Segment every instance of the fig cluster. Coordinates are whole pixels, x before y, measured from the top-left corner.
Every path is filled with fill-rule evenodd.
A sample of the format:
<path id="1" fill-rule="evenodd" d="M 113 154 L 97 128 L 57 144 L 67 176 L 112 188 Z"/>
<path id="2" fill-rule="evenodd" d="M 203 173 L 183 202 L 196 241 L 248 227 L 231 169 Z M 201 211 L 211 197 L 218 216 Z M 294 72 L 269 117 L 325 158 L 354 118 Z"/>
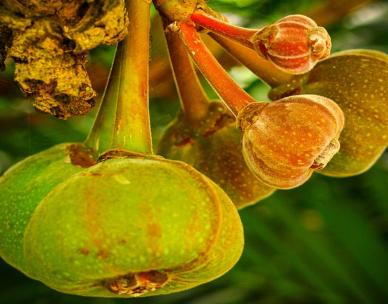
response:
<path id="1" fill-rule="evenodd" d="M 291 15 L 261 29 L 253 30 L 233 26 L 206 5 L 204 0 L 154 0 L 165 27 L 177 36 L 168 38 L 171 62 L 183 110 L 167 128 L 159 142 L 158 155 L 152 154 L 148 107 L 148 54 L 149 28 L 142 17 L 149 16 L 149 1 L 133 2 L 127 19 L 125 1 L 19 1 L 5 0 L 0 5 L 0 59 L 11 58 L 16 62 L 16 79 L 24 92 L 35 97 L 36 108 L 60 118 L 86 113 L 93 105 L 94 92 L 85 69 L 86 52 L 101 43 L 112 44 L 122 39 L 128 30 L 131 36 L 120 43 L 100 111 L 88 139 L 83 143 L 64 143 L 29 157 L 9 169 L 0 179 L 0 257 L 28 276 L 64 293 L 98 297 L 133 297 L 166 294 L 188 289 L 215 279 L 231 269 L 240 257 L 244 244 L 242 224 L 237 210 L 260 201 L 278 189 L 288 189 L 303 185 L 315 171 L 332 176 L 350 176 L 366 171 L 383 152 L 388 142 L 387 104 L 388 60 L 386 54 L 362 50 L 344 52 L 329 57 L 331 47 L 330 36 L 310 18 L 299 15 Z M 270 102 L 258 102 L 235 83 L 203 43 L 199 34 L 202 28 L 233 42 L 229 49 L 251 58 L 250 67 L 258 60 L 274 69 L 272 83 L 283 80 L 270 91 Z M 221 98 L 210 103 L 203 93 L 192 60 Z"/>

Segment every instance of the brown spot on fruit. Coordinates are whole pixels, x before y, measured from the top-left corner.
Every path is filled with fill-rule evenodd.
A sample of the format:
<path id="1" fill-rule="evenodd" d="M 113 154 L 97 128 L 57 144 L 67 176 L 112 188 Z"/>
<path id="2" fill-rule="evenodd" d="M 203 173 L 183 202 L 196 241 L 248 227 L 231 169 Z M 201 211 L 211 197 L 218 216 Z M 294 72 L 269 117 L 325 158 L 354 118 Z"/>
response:
<path id="1" fill-rule="evenodd" d="M 149 236 L 154 238 L 158 238 L 162 236 L 162 233 L 160 225 L 155 223 L 149 223 L 148 226 L 148 232 Z"/>
<path id="2" fill-rule="evenodd" d="M 108 251 L 104 250 L 105 249 L 101 249 L 97 252 L 96 256 L 97 258 L 102 259 L 106 259 L 110 256 L 109 255 Z"/>
<path id="3" fill-rule="evenodd" d="M 92 166 L 96 164 L 97 163 L 93 156 L 92 151 L 91 149 L 87 148 L 82 145 L 78 144 L 73 144 L 68 148 L 69 150 L 71 162 L 74 165 L 80 166 L 84 168 L 87 168 Z"/>
<path id="4" fill-rule="evenodd" d="M 119 245 L 124 245 L 128 243 L 128 241 L 124 239 L 120 239 L 118 242 Z"/>
<path id="5" fill-rule="evenodd" d="M 79 251 L 81 254 L 86 256 L 89 255 L 90 252 L 88 248 L 82 247 L 84 248 L 80 248 Z"/>

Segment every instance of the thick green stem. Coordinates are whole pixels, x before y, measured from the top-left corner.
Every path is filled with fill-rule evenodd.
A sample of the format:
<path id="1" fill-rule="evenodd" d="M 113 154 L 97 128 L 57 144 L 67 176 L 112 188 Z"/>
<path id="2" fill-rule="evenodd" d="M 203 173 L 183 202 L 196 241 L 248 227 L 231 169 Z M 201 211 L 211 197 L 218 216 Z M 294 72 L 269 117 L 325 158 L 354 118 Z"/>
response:
<path id="1" fill-rule="evenodd" d="M 167 27 L 165 31 L 171 63 L 173 69 L 175 81 L 181 101 L 183 112 L 186 118 L 191 121 L 198 121 L 205 117 L 208 111 L 209 100 L 201 85 L 190 57 L 183 43 L 180 38 L 178 33 L 171 30 Z"/>
<path id="2" fill-rule="evenodd" d="M 143 0 L 127 0 L 127 7 L 129 22 L 128 35 L 124 40 L 119 43 L 107 86 L 100 107 L 98 114 L 93 127 L 86 141 L 87 145 L 95 150 L 99 156 L 108 150 L 122 149 L 134 152 L 149 154 L 152 153 L 151 133 L 149 117 L 148 101 L 149 47 L 150 12 L 150 2 Z"/>

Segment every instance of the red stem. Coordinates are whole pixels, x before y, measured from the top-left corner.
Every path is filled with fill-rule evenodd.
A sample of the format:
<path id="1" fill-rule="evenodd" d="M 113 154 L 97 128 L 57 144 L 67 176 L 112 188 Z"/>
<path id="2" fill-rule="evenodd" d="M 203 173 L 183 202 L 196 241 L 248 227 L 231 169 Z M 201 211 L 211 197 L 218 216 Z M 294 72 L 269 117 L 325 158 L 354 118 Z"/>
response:
<path id="1" fill-rule="evenodd" d="M 238 112 L 248 104 L 256 101 L 237 84 L 224 69 L 219 63 L 203 42 L 198 34 L 194 25 L 184 22 L 180 22 L 179 25 L 181 38 L 191 54 L 199 69 L 234 115 L 237 116 Z"/>
<path id="2" fill-rule="evenodd" d="M 228 52 L 236 59 L 242 64 L 250 70 L 259 77 L 270 86 L 273 88 L 283 83 L 287 83 L 292 79 L 293 75 L 290 74 L 283 71 L 278 68 L 272 63 L 264 58 L 259 56 L 257 52 L 238 43 L 232 40 L 219 35 L 213 33 L 209 33 L 209 36 L 213 38 L 217 42 Z"/>
<path id="3" fill-rule="evenodd" d="M 243 44 L 248 47 L 253 48 L 253 46 L 250 40 L 253 35 L 257 33 L 257 29 L 248 29 L 241 27 L 235 26 L 206 14 L 200 12 L 196 12 L 191 15 L 191 19 L 195 24 L 200 26 L 210 31 L 229 38 L 239 42 Z"/>

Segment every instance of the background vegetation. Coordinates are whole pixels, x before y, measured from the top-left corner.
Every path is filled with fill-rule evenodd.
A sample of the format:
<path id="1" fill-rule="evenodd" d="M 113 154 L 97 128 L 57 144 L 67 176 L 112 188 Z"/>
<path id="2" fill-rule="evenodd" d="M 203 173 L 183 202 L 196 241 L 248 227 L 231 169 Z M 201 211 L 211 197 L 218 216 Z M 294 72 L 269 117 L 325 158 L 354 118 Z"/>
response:
<path id="1" fill-rule="evenodd" d="M 245 226 L 246 246 L 243 256 L 235 268 L 220 279 L 189 291 L 162 297 L 126 300 L 82 298 L 60 294 L 26 277 L 0 260 L 0 303 L 8 304 L 19 303 L 42 304 L 50 303 L 85 304 L 151 303 L 170 304 L 181 303 L 190 304 L 316 303 L 388 303 L 388 250 L 387 246 L 388 228 L 388 157 L 386 153 L 373 168 L 363 175 L 346 179 L 336 179 L 315 175 L 308 183 L 297 189 L 288 191 L 280 191 L 256 205 L 242 210 L 241 215 Z M 12 81 L 12 65 L 0 75 L 0 173 L 22 158 L 62 142 L 83 141 L 95 114 L 63 121 L 37 113 Z M 388 1 L 365 1 L 370 3 L 331 24 L 328 28 L 333 40 L 334 51 L 352 48 L 368 48 L 388 52 Z M 324 1 L 310 0 L 212 0 L 210 5 L 226 13 L 235 22 L 253 27 L 269 22 L 287 14 L 309 12 Z M 168 84 L 152 90 L 151 110 L 154 138 L 155 142 L 166 124 L 173 118 L 179 107 L 174 90 Z M 95 86 L 101 95 L 113 53 L 113 47 L 100 47 L 92 52 L 89 60 Z M 249 92 L 258 98 L 265 99 L 268 88 L 247 70 L 240 67 L 233 67 L 230 72 Z M 159 48 L 163 47 L 156 42 L 154 47 Z"/>

